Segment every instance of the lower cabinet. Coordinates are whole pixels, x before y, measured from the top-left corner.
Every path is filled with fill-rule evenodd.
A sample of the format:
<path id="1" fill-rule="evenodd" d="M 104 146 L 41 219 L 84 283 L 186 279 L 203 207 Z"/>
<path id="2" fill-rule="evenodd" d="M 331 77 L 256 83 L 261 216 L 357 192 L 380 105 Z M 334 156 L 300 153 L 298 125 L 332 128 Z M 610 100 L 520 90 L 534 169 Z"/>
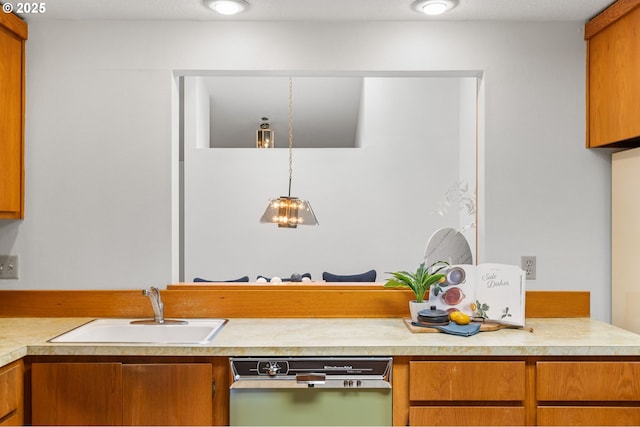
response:
<path id="1" fill-rule="evenodd" d="M 640 425 L 640 362 L 596 361 L 567 362 L 557 361 L 541 362 L 536 363 L 537 425 Z"/>
<path id="2" fill-rule="evenodd" d="M 526 382 L 524 361 L 506 361 L 502 362 L 480 361 L 410 361 L 409 366 L 409 425 L 457 425 L 472 426 L 525 425 L 525 386 Z"/>
<path id="3" fill-rule="evenodd" d="M 394 358 L 393 377 L 393 425 L 499 426 L 504 425 L 640 425 L 640 357 L 536 357 L 532 356 L 496 358 L 403 356 Z M 19 425 L 29 421 L 22 408 L 24 371 L 31 371 L 31 412 L 27 411 L 33 425 L 228 425 L 230 371 L 227 357 L 160 358 L 50 358 L 44 356 L 24 362 L 20 361 L 0 369 L 0 425 Z"/>
<path id="4" fill-rule="evenodd" d="M 212 366 L 208 364 L 133 364 L 123 366 L 123 425 L 212 425 Z"/>
<path id="5" fill-rule="evenodd" d="M 38 363 L 31 366 L 32 386 L 32 424 L 39 425 L 122 425 L 122 365 L 118 363 Z"/>
<path id="6" fill-rule="evenodd" d="M 15 426 L 24 425 L 24 365 L 22 359 L 0 368 L 0 426 Z"/>
<path id="7" fill-rule="evenodd" d="M 603 356 L 588 357 L 534 356 L 495 358 L 485 357 L 479 358 L 454 356 L 447 358 L 428 357 L 394 357 L 394 425 L 448 425 L 452 426 L 501 425 L 579 426 L 594 425 L 640 425 L 640 356 L 607 357 Z"/>
<path id="8" fill-rule="evenodd" d="M 207 363 L 183 363 L 129 364 L 117 362 L 61 363 L 32 363 L 31 368 L 32 425 L 212 425 L 212 384 L 213 380 L 212 365 Z"/>

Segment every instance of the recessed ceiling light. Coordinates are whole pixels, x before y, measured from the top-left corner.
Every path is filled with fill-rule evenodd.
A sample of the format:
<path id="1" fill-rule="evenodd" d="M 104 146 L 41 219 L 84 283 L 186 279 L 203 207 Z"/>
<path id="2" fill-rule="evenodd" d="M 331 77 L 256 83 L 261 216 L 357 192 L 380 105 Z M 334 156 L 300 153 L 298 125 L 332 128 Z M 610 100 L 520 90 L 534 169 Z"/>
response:
<path id="1" fill-rule="evenodd" d="M 234 15 L 244 11 L 250 6 L 246 1 L 242 0 L 203 0 L 203 4 L 214 11 L 223 15 Z"/>
<path id="2" fill-rule="evenodd" d="M 458 4 L 457 0 L 419 0 L 413 3 L 414 9 L 422 13 L 429 15 L 439 15 L 453 8 Z"/>

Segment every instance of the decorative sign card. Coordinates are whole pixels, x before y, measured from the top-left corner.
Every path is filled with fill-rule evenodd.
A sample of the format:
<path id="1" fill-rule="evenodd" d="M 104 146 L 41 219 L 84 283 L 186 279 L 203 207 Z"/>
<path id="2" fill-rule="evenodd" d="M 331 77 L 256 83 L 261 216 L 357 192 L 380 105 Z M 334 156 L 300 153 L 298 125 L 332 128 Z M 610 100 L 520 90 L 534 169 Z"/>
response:
<path id="1" fill-rule="evenodd" d="M 517 266 L 502 264 L 487 263 L 478 265 L 456 265 L 449 267 L 446 271 L 446 281 L 430 288 L 429 301 L 438 308 L 449 312 L 460 311 L 474 317 L 478 317 L 514 326 L 524 326 L 525 314 L 526 273 Z"/>

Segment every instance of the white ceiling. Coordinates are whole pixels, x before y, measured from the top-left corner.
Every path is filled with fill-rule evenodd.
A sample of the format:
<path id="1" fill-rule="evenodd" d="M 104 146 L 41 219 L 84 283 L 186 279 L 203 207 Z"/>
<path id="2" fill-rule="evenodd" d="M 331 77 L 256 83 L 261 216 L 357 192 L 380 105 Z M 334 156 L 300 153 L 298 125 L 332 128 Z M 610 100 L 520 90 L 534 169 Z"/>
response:
<path id="1" fill-rule="evenodd" d="M 615 0 L 461 0 L 458 6 L 444 15 L 437 17 L 428 17 L 415 11 L 411 7 L 413 0 L 247 0 L 251 6 L 248 11 L 233 17 L 221 16 L 204 7 L 200 0 L 51 0 L 46 3 L 46 12 L 40 15 L 34 14 L 21 16 L 28 22 L 54 19 L 101 20 L 164 20 L 237 21 L 441 21 L 445 20 L 462 21 L 474 20 L 493 21 L 581 21 L 585 22 L 611 4 Z"/>

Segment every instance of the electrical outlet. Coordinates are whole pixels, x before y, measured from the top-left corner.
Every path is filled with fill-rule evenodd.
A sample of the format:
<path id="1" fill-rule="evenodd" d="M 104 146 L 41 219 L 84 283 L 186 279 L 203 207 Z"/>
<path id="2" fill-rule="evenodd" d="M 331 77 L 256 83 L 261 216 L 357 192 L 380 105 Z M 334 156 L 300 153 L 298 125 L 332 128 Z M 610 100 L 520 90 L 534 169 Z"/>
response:
<path id="1" fill-rule="evenodd" d="M 18 279 L 18 256 L 14 255 L 0 255 L 0 279 Z"/>
<path id="2" fill-rule="evenodd" d="M 521 267 L 523 271 L 525 271 L 527 280 L 534 280 L 536 277 L 536 256 L 521 256 Z"/>

